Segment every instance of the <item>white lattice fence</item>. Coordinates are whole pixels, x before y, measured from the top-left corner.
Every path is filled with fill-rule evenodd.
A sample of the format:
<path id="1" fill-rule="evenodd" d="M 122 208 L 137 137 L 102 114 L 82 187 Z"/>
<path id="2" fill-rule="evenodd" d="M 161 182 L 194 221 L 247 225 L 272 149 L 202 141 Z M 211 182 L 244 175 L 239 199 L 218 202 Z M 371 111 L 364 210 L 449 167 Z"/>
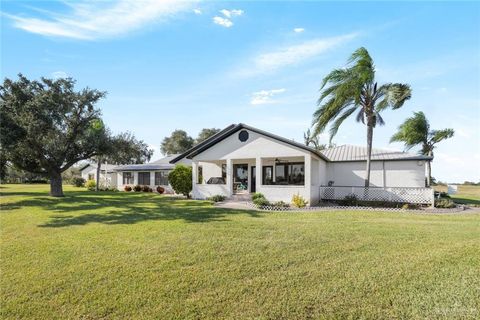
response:
<path id="1" fill-rule="evenodd" d="M 343 200 L 346 196 L 354 195 L 358 200 L 367 201 L 380 201 L 397 202 L 419 204 L 431 204 L 434 200 L 434 194 L 432 188 L 396 187 L 388 187 L 384 188 L 378 187 L 361 187 L 339 186 L 332 187 L 322 186 L 320 188 L 320 198 L 323 200 Z"/>

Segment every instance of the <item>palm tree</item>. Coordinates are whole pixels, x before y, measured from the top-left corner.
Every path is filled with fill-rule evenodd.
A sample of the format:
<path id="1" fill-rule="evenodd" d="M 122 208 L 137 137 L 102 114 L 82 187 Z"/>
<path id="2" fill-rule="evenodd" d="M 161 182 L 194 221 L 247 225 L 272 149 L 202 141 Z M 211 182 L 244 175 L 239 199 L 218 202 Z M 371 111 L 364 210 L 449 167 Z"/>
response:
<path id="1" fill-rule="evenodd" d="M 397 132 L 391 137 L 390 142 L 403 142 L 406 150 L 408 150 L 416 146 L 421 146 L 419 153 L 426 156 L 433 157 L 433 151 L 437 144 L 443 140 L 451 138 L 454 134 L 454 130 L 449 128 L 441 130 L 430 130 L 430 125 L 423 112 L 414 112 L 414 116 L 406 119 L 399 127 Z M 429 187 L 431 183 L 431 162 L 427 161 L 427 186 Z"/>
<path id="2" fill-rule="evenodd" d="M 411 96 L 411 90 L 409 85 L 397 83 L 388 83 L 379 86 L 375 80 L 375 68 L 371 57 L 366 49 L 362 47 L 356 50 L 351 56 L 346 67 L 333 70 L 324 78 L 320 89 L 321 93 L 317 103 L 318 107 L 313 116 L 314 135 L 316 135 L 324 131 L 330 123 L 330 141 L 334 137 L 344 120 L 356 113 L 356 121 L 367 125 L 367 156 L 365 186 L 368 187 L 370 182 L 370 168 L 373 132 L 376 125 L 383 125 L 384 121 L 380 113 L 388 108 L 399 109 Z"/>

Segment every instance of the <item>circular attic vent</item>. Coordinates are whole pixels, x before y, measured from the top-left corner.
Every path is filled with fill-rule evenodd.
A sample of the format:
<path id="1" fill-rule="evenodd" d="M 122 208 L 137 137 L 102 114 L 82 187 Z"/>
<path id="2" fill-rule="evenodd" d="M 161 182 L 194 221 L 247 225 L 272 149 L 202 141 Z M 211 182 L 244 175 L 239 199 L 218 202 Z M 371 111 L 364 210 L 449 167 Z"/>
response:
<path id="1" fill-rule="evenodd" d="M 249 137 L 249 133 L 245 130 L 241 130 L 238 136 L 238 137 L 241 142 L 243 142 L 247 141 Z"/>

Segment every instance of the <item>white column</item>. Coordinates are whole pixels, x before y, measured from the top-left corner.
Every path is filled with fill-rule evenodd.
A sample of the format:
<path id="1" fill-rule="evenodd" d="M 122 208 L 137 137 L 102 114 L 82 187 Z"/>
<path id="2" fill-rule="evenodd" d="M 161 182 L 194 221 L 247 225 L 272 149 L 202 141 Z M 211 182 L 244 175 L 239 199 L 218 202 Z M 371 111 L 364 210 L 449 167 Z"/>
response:
<path id="1" fill-rule="evenodd" d="M 256 160 L 256 184 L 255 189 L 256 187 L 256 192 L 261 192 L 260 189 L 261 189 L 262 181 L 262 159 L 259 157 L 257 157 Z"/>
<path id="2" fill-rule="evenodd" d="M 192 196 L 194 199 L 197 198 L 196 186 L 197 184 L 198 165 L 198 161 L 192 161 Z"/>
<path id="3" fill-rule="evenodd" d="M 311 155 L 309 154 L 304 156 L 304 160 L 305 158 L 305 163 L 304 167 L 305 173 L 304 171 L 305 177 L 304 181 L 305 187 L 305 193 L 310 206 L 311 202 L 311 177 L 312 173 L 311 164 Z"/>
<path id="4" fill-rule="evenodd" d="M 152 171 L 150 173 L 150 187 L 154 188 L 155 186 L 155 173 L 156 172 Z"/>
<path id="5" fill-rule="evenodd" d="M 229 198 L 233 193 L 233 168 L 232 161 L 231 159 L 227 159 L 226 162 L 226 167 L 227 171 L 226 174 L 226 178 L 227 194 Z"/>
<path id="6" fill-rule="evenodd" d="M 138 175 L 138 171 L 134 171 L 133 173 L 134 179 L 134 185 L 138 185 L 139 184 Z"/>

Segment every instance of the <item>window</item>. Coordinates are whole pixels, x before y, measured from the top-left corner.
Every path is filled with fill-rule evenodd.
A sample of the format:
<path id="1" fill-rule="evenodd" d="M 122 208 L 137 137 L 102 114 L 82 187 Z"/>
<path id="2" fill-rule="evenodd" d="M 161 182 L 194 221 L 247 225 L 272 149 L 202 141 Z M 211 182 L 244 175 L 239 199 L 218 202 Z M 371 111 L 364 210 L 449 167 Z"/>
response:
<path id="1" fill-rule="evenodd" d="M 155 172 L 155 185 L 168 185 L 168 172 L 166 171 L 162 171 L 158 172 Z"/>
<path id="2" fill-rule="evenodd" d="M 200 165 L 198 168 L 197 177 L 197 184 L 202 184 L 203 178 L 203 169 Z"/>
<path id="3" fill-rule="evenodd" d="M 93 174 L 88 174 L 88 179 L 86 180 L 95 180 L 95 175 Z"/>
<path id="4" fill-rule="evenodd" d="M 284 164 L 277 164 L 275 167 L 275 180 L 276 180 L 275 184 L 286 185 L 304 185 L 304 163 L 286 163 Z"/>
<path id="5" fill-rule="evenodd" d="M 273 184 L 273 166 L 263 166 L 262 171 L 262 184 L 265 185 L 269 185 Z"/>
<path id="6" fill-rule="evenodd" d="M 226 180 L 227 172 L 227 168 L 226 164 L 222 164 L 221 166 L 222 178 Z"/>
<path id="7" fill-rule="evenodd" d="M 133 172 L 123 172 L 123 184 L 126 185 L 130 184 L 134 184 L 134 177 L 132 173 Z"/>
<path id="8" fill-rule="evenodd" d="M 150 172 L 139 172 L 138 175 L 138 184 L 141 185 L 150 185 Z"/>

